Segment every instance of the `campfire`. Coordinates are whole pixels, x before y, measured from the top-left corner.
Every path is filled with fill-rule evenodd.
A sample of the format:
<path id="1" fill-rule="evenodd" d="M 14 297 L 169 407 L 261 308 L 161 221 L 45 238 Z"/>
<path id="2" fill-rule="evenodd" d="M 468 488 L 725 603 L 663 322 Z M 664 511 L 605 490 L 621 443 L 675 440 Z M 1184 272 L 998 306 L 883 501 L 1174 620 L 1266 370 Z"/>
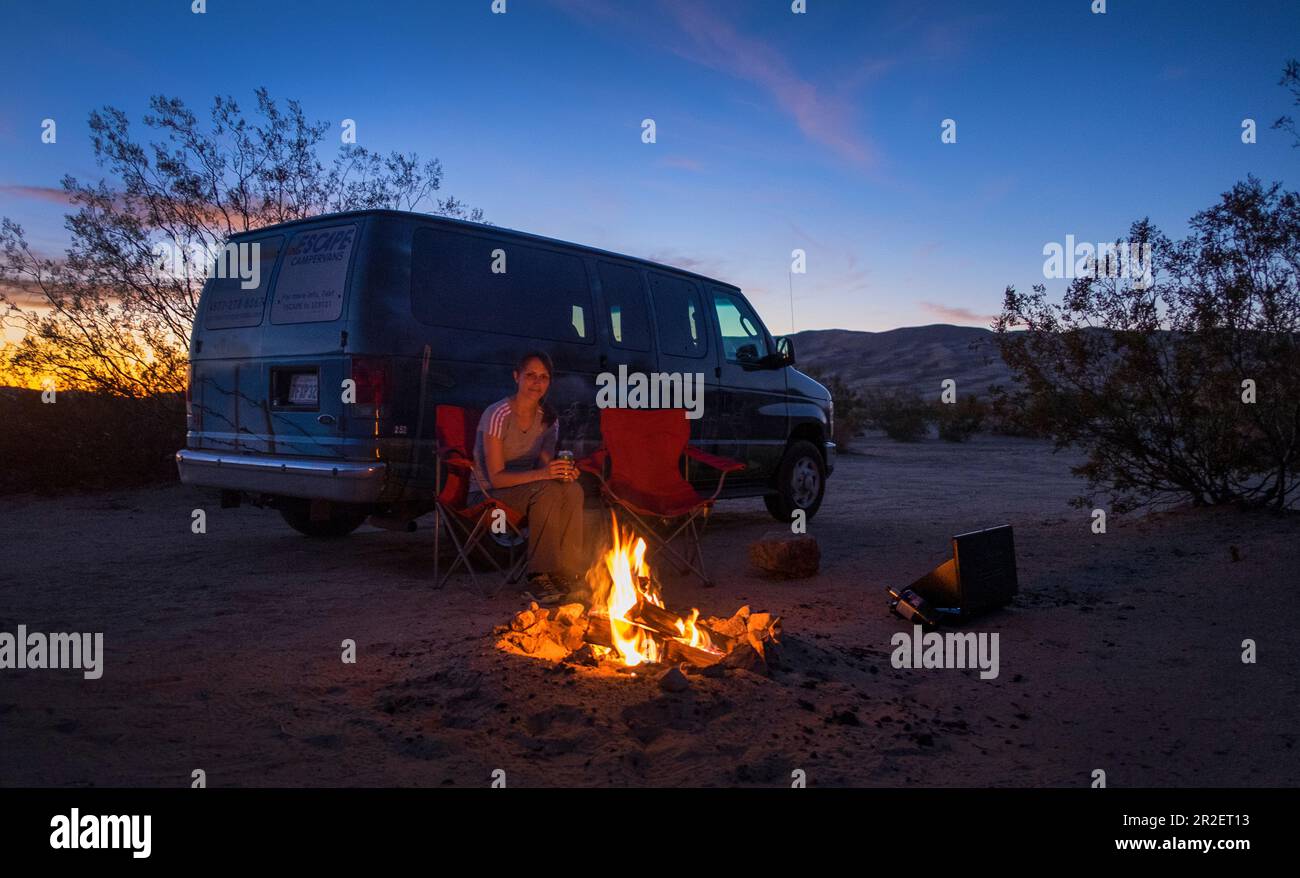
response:
<path id="1" fill-rule="evenodd" d="M 735 667 L 765 674 L 776 661 L 781 625 L 780 617 L 743 607 L 730 617 L 701 619 L 697 608 L 683 615 L 668 609 L 646 559 L 647 543 L 629 530 L 620 528 L 616 517 L 611 512 L 611 545 L 586 573 L 591 599 L 545 609 L 535 604 L 515 615 L 509 625 L 497 626 L 499 648 L 545 659 L 637 672 L 677 667 L 684 671 L 716 675 Z"/>

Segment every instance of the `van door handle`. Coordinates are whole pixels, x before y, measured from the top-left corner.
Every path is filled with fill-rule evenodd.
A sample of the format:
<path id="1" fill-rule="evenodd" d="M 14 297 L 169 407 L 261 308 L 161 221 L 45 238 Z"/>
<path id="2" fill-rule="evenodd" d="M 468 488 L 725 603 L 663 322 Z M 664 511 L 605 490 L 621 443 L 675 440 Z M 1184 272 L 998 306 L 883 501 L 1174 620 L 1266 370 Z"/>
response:
<path id="1" fill-rule="evenodd" d="M 599 358 L 599 366 L 603 371 L 607 366 L 608 362 L 608 358 L 606 354 L 601 354 Z"/>
<path id="2" fill-rule="evenodd" d="M 716 366 L 714 372 L 715 370 L 715 377 L 720 379 L 721 375 L 721 368 L 720 366 Z"/>
<path id="3" fill-rule="evenodd" d="M 317 422 L 323 425 L 332 425 L 336 423 L 336 420 L 334 416 L 327 414 L 318 415 Z"/>

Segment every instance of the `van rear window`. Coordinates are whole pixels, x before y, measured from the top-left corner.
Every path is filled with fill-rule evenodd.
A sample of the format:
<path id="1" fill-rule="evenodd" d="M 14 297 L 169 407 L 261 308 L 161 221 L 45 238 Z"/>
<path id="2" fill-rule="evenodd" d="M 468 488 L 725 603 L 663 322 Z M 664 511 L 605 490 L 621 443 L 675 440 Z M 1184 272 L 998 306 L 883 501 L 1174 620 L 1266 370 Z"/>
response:
<path id="1" fill-rule="evenodd" d="M 350 224 L 298 232 L 291 240 L 277 279 L 271 311 L 271 323 L 278 324 L 334 321 L 341 317 L 349 266 L 356 238 L 356 226 Z"/>
<path id="2" fill-rule="evenodd" d="M 284 240 L 282 235 L 228 246 L 224 251 L 203 292 L 204 327 L 209 330 L 258 326 L 263 320 L 265 300 L 276 259 Z M 257 285 L 246 290 L 243 285 L 253 278 L 241 276 L 241 271 L 252 266 L 252 259 L 257 259 Z"/>
<path id="3" fill-rule="evenodd" d="M 412 309 L 417 320 L 431 325 L 561 341 L 591 342 L 593 334 L 591 291 L 584 262 L 576 256 L 504 240 L 425 228 L 414 233 L 412 260 Z"/>

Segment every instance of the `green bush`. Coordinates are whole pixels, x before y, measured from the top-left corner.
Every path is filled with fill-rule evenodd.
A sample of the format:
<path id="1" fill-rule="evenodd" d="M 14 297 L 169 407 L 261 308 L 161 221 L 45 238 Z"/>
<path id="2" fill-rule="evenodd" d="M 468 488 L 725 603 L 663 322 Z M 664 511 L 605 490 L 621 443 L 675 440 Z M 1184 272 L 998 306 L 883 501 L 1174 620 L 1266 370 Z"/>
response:
<path id="1" fill-rule="evenodd" d="M 969 395 L 952 404 L 938 403 L 936 419 L 939 438 L 951 442 L 965 442 L 982 429 L 988 414 L 988 406 L 973 395 Z"/>
<path id="2" fill-rule="evenodd" d="M 831 394 L 834 407 L 834 438 L 841 450 L 849 450 L 852 441 L 870 425 L 864 397 L 858 392 L 850 387 L 840 376 L 826 373 L 821 370 L 808 370 L 808 374 L 826 387 Z"/>
<path id="3" fill-rule="evenodd" d="M 933 417 L 930 407 L 915 393 L 898 389 L 893 390 L 873 391 L 865 395 L 865 407 L 870 425 L 880 429 L 894 441 L 917 442 L 929 434 L 929 424 Z"/>

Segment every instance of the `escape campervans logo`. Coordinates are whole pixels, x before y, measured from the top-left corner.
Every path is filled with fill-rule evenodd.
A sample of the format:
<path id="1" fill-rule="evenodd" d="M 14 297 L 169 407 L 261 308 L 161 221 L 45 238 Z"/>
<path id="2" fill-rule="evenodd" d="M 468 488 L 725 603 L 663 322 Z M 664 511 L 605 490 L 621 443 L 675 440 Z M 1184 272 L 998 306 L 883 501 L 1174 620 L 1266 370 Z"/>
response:
<path id="1" fill-rule="evenodd" d="M 600 408 L 652 409 L 667 408 L 680 408 L 685 410 L 685 417 L 692 420 L 702 418 L 704 373 L 657 372 L 653 373 L 629 372 L 626 365 L 620 364 L 617 374 L 602 371 L 597 377 L 596 405 Z"/>
<path id="2" fill-rule="evenodd" d="M 51 820 L 50 847 L 55 850 L 102 849 L 127 849 L 132 851 L 132 857 L 139 859 L 148 858 L 151 853 L 151 815 L 82 815 L 78 808 L 72 808 L 69 815 L 55 815 Z"/>
<path id="3" fill-rule="evenodd" d="M 99 679 L 103 672 L 103 633 L 28 633 L 26 625 L 18 625 L 16 634 L 0 631 L 0 670 L 47 669 L 82 669 L 85 679 Z"/>

